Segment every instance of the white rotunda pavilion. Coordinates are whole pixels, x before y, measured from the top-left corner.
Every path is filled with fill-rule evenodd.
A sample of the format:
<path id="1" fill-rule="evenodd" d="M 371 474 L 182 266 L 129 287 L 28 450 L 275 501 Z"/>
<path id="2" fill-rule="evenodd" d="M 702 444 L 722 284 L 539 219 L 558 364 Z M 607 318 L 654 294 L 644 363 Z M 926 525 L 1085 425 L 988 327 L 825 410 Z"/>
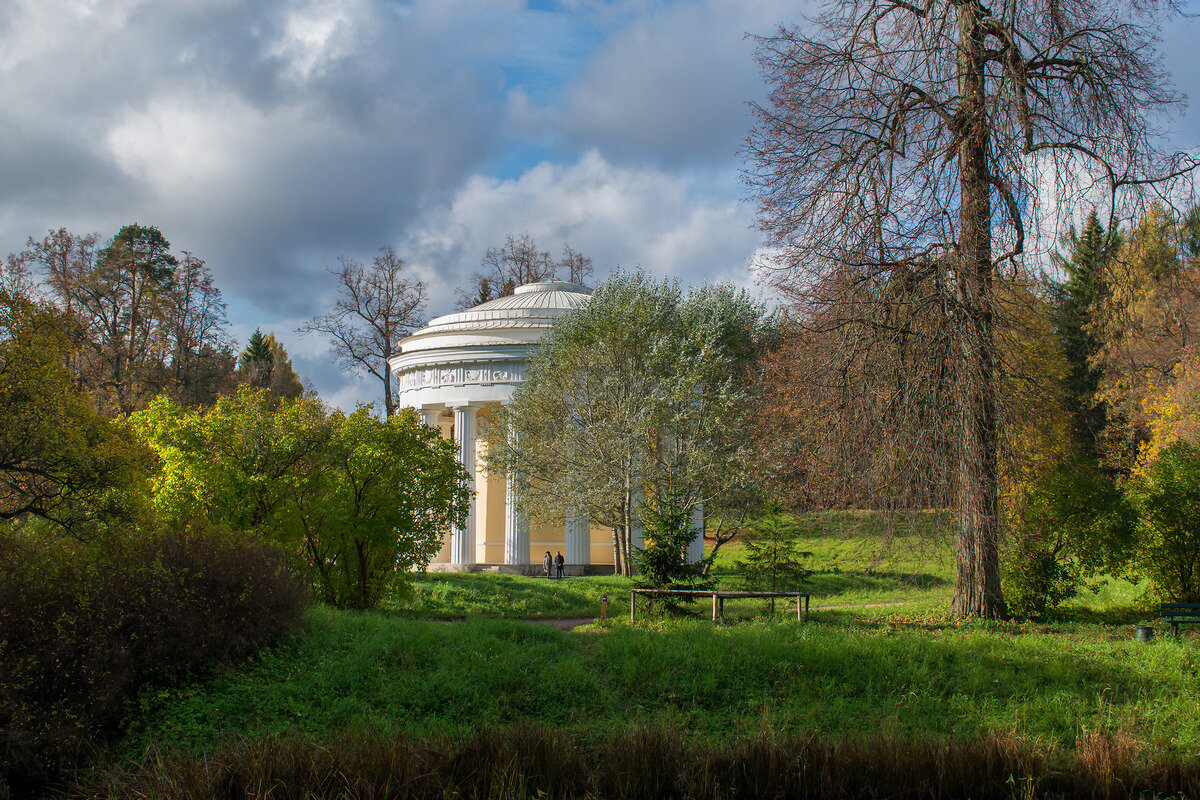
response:
<path id="1" fill-rule="evenodd" d="M 399 406 L 418 409 L 424 422 L 454 437 L 458 458 L 470 475 L 473 491 L 470 514 L 463 528 L 451 530 L 430 569 L 466 571 L 488 565 L 507 571 L 530 571 L 530 564 L 540 567 L 545 551 L 562 550 L 570 575 L 613 565 L 612 531 L 593 537 L 587 518 L 573 515 L 559 524 L 531 525 L 516 503 L 513 483 L 502 476 L 489 475 L 483 465 L 486 443 L 475 436 L 480 417 L 490 418 L 492 409 L 509 401 L 524 378 L 524 362 L 559 317 L 589 301 L 590 289 L 574 283 L 554 281 L 518 286 L 514 295 L 493 300 L 461 312 L 440 316 L 401 342 L 401 352 L 389 362 L 398 383 Z"/>

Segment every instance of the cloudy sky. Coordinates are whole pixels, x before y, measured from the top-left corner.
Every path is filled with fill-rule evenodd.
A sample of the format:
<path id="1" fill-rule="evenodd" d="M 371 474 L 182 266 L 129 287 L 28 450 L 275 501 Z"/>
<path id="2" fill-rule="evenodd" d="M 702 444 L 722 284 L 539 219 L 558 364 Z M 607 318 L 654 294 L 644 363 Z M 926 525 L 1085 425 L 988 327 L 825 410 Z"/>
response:
<path id="1" fill-rule="evenodd" d="M 257 326 L 277 332 L 302 375 L 327 399 L 344 406 L 376 396 L 376 385 L 356 382 L 333 367 L 322 342 L 294 334 L 300 321 L 327 308 L 333 289 L 327 270 L 341 254 L 366 260 L 391 242 L 430 285 L 429 314 L 444 313 L 488 246 L 502 243 L 506 233 L 529 233 L 555 253 L 566 243 L 594 258 L 599 278 L 614 266 L 636 266 L 689 283 L 722 280 L 749 283 L 747 262 L 757 246 L 752 207 L 742 200 L 736 152 L 748 126 L 745 103 L 764 92 L 745 33 L 766 33 L 810 8 L 801 0 L 83 0 L 1 0 L 0 5 L 0 254 L 21 249 L 27 237 L 60 227 L 109 235 L 128 222 L 157 225 L 174 245 L 206 259 L 226 297 L 233 334 L 242 341 Z M 1200 60 L 1194 55 L 1200 21 L 1180 21 L 1165 32 L 1164 57 L 1180 89 L 1200 98 Z M 1200 145 L 1200 115 L 1194 109 L 1171 130 L 1176 146 Z"/>

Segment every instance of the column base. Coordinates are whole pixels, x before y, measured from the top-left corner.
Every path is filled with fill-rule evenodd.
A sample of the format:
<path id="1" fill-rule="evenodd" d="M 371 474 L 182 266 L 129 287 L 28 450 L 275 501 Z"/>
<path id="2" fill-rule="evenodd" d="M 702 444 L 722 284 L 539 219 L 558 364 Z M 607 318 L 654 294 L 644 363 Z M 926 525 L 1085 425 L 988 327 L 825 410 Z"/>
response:
<path id="1" fill-rule="evenodd" d="M 481 573 L 521 575 L 535 577 L 543 577 L 542 564 L 459 564 L 437 563 L 429 565 L 425 571 L 431 573 L 477 574 Z M 566 564 L 563 571 L 567 577 L 614 575 L 614 565 L 595 564 Z"/>

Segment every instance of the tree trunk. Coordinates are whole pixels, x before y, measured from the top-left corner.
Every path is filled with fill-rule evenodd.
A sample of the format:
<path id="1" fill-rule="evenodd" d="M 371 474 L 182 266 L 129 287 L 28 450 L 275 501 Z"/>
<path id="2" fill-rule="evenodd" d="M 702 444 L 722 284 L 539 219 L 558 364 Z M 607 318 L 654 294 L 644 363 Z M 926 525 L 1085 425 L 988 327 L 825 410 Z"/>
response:
<path id="1" fill-rule="evenodd" d="M 392 376 L 390 363 L 391 351 L 387 350 L 385 353 L 384 362 L 383 380 L 384 384 L 385 402 L 385 419 L 391 419 L 396 412 L 397 399 L 392 390 Z"/>
<path id="2" fill-rule="evenodd" d="M 999 578 L 998 539 L 998 505 L 997 414 L 992 297 L 991 216 L 988 155 L 989 125 L 984 99 L 986 87 L 984 37 L 978 4 L 968 0 L 959 6 L 959 70 L 962 98 L 957 121 L 959 125 L 960 209 L 959 261 L 956 272 L 959 295 L 959 436 L 957 573 L 952 609 L 955 614 L 995 618 L 1007 615 Z"/>
<path id="3" fill-rule="evenodd" d="M 620 561 L 620 574 L 627 577 L 631 576 L 633 571 L 630 561 L 632 529 L 632 492 L 627 479 L 622 499 L 622 528 L 620 540 L 620 549 L 618 554 Z"/>

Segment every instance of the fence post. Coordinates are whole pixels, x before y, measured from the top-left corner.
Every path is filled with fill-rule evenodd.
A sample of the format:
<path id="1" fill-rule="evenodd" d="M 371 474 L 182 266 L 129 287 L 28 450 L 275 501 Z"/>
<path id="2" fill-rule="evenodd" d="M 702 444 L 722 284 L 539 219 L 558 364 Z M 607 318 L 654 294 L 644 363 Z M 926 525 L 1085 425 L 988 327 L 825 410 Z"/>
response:
<path id="1" fill-rule="evenodd" d="M 712 596 L 712 620 L 714 624 L 718 621 L 718 595 L 715 591 Z"/>
<path id="2" fill-rule="evenodd" d="M 636 621 L 635 612 L 635 600 L 636 594 L 635 590 L 631 590 L 630 597 L 630 615 L 631 623 L 634 623 Z"/>

